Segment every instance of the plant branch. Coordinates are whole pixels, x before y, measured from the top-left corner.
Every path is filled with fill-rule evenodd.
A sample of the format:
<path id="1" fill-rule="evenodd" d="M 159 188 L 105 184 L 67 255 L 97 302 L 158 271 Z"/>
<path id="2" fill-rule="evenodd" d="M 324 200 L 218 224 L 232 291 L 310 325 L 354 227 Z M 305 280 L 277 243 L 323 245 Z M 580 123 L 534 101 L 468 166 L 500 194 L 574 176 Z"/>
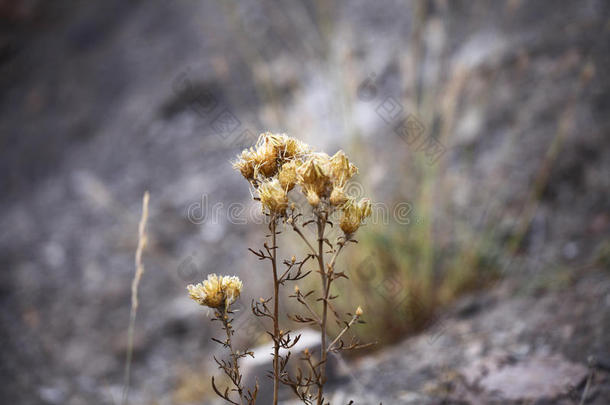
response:
<path id="1" fill-rule="evenodd" d="M 327 349 L 327 352 L 330 352 L 333 347 L 340 339 L 349 328 L 359 319 L 359 315 L 355 314 L 354 314 L 349 322 L 338 335 L 330 344 Z"/>
<path id="2" fill-rule="evenodd" d="M 299 228 L 293 222 L 292 225 L 293 230 L 300 236 L 309 248 L 314 256 L 318 257 L 318 252 L 317 252 L 309 241 Z"/>
<path id="3" fill-rule="evenodd" d="M 298 292 L 297 295 L 297 301 L 303 305 L 309 312 L 314 318 L 317 323 L 321 326 L 322 324 L 321 320 L 319 316 L 310 306 L 300 292 Z"/>

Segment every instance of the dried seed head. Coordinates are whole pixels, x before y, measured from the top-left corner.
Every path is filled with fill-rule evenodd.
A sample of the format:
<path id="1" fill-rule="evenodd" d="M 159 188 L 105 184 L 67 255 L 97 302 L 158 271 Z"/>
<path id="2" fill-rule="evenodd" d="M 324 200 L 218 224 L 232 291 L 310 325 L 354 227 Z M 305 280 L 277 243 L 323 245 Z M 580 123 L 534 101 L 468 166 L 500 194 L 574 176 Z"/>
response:
<path id="1" fill-rule="evenodd" d="M 372 211 L 371 204 L 370 200 L 368 198 L 364 198 L 359 201 L 358 206 L 360 216 L 362 220 L 363 220 L 371 215 Z"/>
<path id="2" fill-rule="evenodd" d="M 286 191 L 281 185 L 277 178 L 273 178 L 272 180 L 268 180 L 262 183 L 261 184 L 258 189 L 259 195 L 263 209 L 268 209 L 272 213 L 283 215 L 286 211 L 288 204 L 288 199 Z"/>
<path id="3" fill-rule="evenodd" d="M 274 176 L 277 172 L 281 145 L 286 142 L 282 140 L 287 136 L 274 135 L 268 132 L 261 134 L 254 148 L 244 150 L 238 157 L 237 161 L 233 163 L 233 167 L 239 171 L 247 179 L 251 181 L 260 177 L 266 178 Z"/>
<path id="4" fill-rule="evenodd" d="M 332 179 L 333 183 L 336 187 L 343 187 L 348 180 L 359 171 L 356 166 L 350 163 L 347 157 L 343 151 L 339 150 L 338 152 L 329 159 L 329 173 Z"/>
<path id="5" fill-rule="evenodd" d="M 210 274 L 204 282 L 193 285 L 188 285 L 187 288 L 190 298 L 194 300 L 201 305 L 213 308 L 220 308 L 232 304 L 240 295 L 243 286 L 238 277 L 232 276 L 218 276 L 215 274 Z"/>
<path id="6" fill-rule="evenodd" d="M 311 148 L 307 144 L 295 138 L 288 138 L 285 148 L 284 155 L 286 157 L 295 157 L 305 155 L 311 152 Z"/>
<path id="7" fill-rule="evenodd" d="M 232 303 L 240 296 L 243 285 L 241 281 L 238 277 L 234 276 L 224 276 L 222 280 L 222 287 L 225 297 L 227 304 L 228 305 Z"/>
<path id="8" fill-rule="evenodd" d="M 289 159 L 302 156 L 306 154 L 310 153 L 311 150 L 309 146 L 301 141 L 295 138 L 289 137 L 285 135 L 282 135 L 282 142 L 279 148 L 279 154 L 282 159 Z"/>
<path id="9" fill-rule="evenodd" d="M 273 150 L 275 155 L 280 161 L 282 163 L 293 158 L 304 155 L 310 152 L 309 146 L 302 142 L 285 134 L 274 134 L 270 132 L 267 132 L 260 135 L 257 144 L 257 148 L 269 145 Z"/>
<path id="10" fill-rule="evenodd" d="M 320 202 L 320 198 L 318 194 L 315 190 L 306 188 L 305 190 L 306 198 L 308 202 L 311 206 L 316 207 L 318 206 Z"/>
<path id="11" fill-rule="evenodd" d="M 254 179 L 255 171 L 255 151 L 251 148 L 249 149 L 244 149 L 233 164 L 233 168 L 239 171 L 246 179 L 250 181 Z"/>
<path id="12" fill-rule="evenodd" d="M 317 153 L 310 156 L 297 170 L 297 175 L 298 183 L 300 184 L 307 194 L 312 190 L 319 196 L 327 196 L 327 190 L 330 185 L 330 179 L 326 172 L 328 165 L 329 158 L 327 154 Z"/>
<path id="13" fill-rule="evenodd" d="M 255 176 L 261 175 L 264 177 L 272 177 L 277 171 L 277 152 L 273 145 L 268 141 L 267 141 L 257 147 L 254 155 L 255 169 Z"/>
<path id="14" fill-rule="evenodd" d="M 355 232 L 360 226 L 364 220 L 366 218 L 371 215 L 371 205 L 370 200 L 364 198 L 357 203 L 353 200 L 349 200 L 342 207 L 343 214 L 340 221 L 340 227 L 347 236 Z"/>
<path id="15" fill-rule="evenodd" d="M 282 165 L 279 171 L 278 178 L 282 187 L 286 190 L 289 191 L 293 189 L 297 181 L 297 169 L 300 162 L 296 160 L 292 160 Z"/>
<path id="16" fill-rule="evenodd" d="M 336 206 L 340 206 L 346 203 L 348 199 L 348 198 L 345 193 L 344 188 L 344 187 L 335 186 L 332 191 L 330 197 L 330 201 L 331 205 Z"/>

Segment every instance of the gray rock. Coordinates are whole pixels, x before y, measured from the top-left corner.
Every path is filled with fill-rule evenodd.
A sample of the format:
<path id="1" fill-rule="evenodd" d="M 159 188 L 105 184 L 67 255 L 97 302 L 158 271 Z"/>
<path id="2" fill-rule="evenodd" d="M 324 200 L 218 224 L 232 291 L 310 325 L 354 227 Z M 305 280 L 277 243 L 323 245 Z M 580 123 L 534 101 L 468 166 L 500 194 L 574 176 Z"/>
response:
<path id="1" fill-rule="evenodd" d="M 583 365 L 572 363 L 561 356 L 534 356 L 514 364 L 501 367 L 481 378 L 480 383 L 481 388 L 490 393 L 496 393 L 504 399 L 511 400 L 553 399 L 566 394 L 574 387 L 579 385 L 587 376 L 587 368 Z"/>

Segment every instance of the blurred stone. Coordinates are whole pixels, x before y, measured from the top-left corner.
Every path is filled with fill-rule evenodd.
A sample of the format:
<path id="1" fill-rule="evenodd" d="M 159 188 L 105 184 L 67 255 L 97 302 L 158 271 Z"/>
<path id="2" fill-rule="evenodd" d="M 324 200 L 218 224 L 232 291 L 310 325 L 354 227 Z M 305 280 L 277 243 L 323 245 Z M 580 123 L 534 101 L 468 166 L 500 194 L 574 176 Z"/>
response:
<path id="1" fill-rule="evenodd" d="M 244 379 L 244 384 L 248 389 L 252 389 L 257 381 L 259 385 L 259 391 L 257 399 L 257 403 L 267 404 L 272 402 L 273 390 L 273 380 L 267 376 L 273 369 L 273 343 L 270 342 L 252 349 L 255 358 L 247 357 L 242 360 L 241 367 Z M 307 348 L 316 358 L 320 350 L 320 333 L 311 329 L 295 330 L 289 334 L 293 337 L 301 336 L 299 340 L 295 346 L 289 350 L 291 354 L 289 365 L 289 369 L 293 377 L 297 367 L 302 369 L 303 375 L 307 375 L 308 371 L 308 365 L 300 360 L 303 352 Z M 334 356 L 329 355 L 327 360 L 326 371 L 327 378 L 329 383 L 336 379 L 338 366 Z M 281 385 L 280 397 L 286 399 L 292 399 L 294 395 L 287 386 Z M 280 349 L 280 356 L 286 356 L 288 352 L 286 349 Z"/>
<path id="2" fill-rule="evenodd" d="M 583 365 L 571 363 L 559 355 L 553 356 L 535 356 L 512 365 L 508 365 L 499 368 L 482 377 L 480 381 L 481 388 L 489 393 L 496 393 L 506 400 L 530 400 L 544 398 L 552 399 L 566 394 L 574 387 L 579 385 L 587 376 L 587 368 Z"/>

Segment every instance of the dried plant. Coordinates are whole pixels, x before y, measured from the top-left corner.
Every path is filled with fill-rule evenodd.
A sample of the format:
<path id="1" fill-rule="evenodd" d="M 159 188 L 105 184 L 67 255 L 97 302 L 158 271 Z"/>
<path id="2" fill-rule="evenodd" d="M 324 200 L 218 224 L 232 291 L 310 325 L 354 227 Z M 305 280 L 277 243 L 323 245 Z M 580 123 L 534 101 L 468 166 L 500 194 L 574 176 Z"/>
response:
<path id="1" fill-rule="evenodd" d="M 254 355 L 249 351 L 240 352 L 234 348 L 232 341 L 234 330 L 232 326 L 233 321 L 230 306 L 240 296 L 243 285 L 239 278 L 232 276 L 219 276 L 212 274 L 202 283 L 187 286 L 190 298 L 199 304 L 210 308 L 215 312 L 211 321 L 219 321 L 226 334 L 226 340 L 211 339 L 229 351 L 229 361 L 214 357 L 215 362 L 229 379 L 233 387 L 226 387 L 223 391 L 218 386 L 212 376 L 212 387 L 216 394 L 228 402 L 236 405 L 255 404 L 258 391 L 257 383 L 253 390 L 246 389 L 242 382 L 242 375 L 239 368 L 239 360 L 244 357 Z M 237 393 L 237 399 L 234 398 Z"/>
<path id="2" fill-rule="evenodd" d="M 233 166 L 250 182 L 253 189 L 254 198 L 261 202 L 263 212 L 269 219 L 269 239 L 259 251 L 249 249 L 261 260 L 270 260 L 273 278 L 273 297 L 252 303 L 252 310 L 256 316 L 270 319 L 273 326 L 269 332 L 274 344 L 272 377 L 274 381 L 273 403 L 277 405 L 279 384 L 287 384 L 303 402 L 323 404 L 327 357 L 329 353 L 361 347 L 356 341 L 345 343 L 342 339 L 346 331 L 355 323 L 359 322 L 363 312 L 360 306 L 346 322 L 333 307 L 332 302 L 338 295 L 331 295 L 331 285 L 339 278 L 348 278 L 345 272 L 335 270 L 336 259 L 349 242 L 356 242 L 352 237 L 363 222 L 371 213 L 371 203 L 367 198 L 358 201 L 346 194 L 346 184 L 358 171 L 342 150 L 332 156 L 314 151 L 301 141 L 282 134 L 274 134 L 267 132 L 260 136 L 255 146 L 242 152 Z M 320 276 L 320 289 L 302 293 L 296 284 L 291 297 L 302 306 L 304 313 L 289 314 L 289 318 L 295 322 L 320 328 L 320 351 L 318 357 L 306 350 L 301 358 L 306 367 L 297 369 L 296 375 L 291 375 L 287 366 L 291 354 L 290 350 L 298 341 L 301 336 L 291 336 L 290 331 L 279 327 L 280 288 L 288 282 L 301 280 L 311 273 L 304 268 L 309 261 L 314 262 L 315 270 Z M 299 261 L 294 255 L 290 260 L 282 260 L 284 267 L 280 272 L 278 262 L 278 227 L 282 225 L 296 233 L 308 249 L 308 253 Z M 329 345 L 327 326 L 330 311 L 337 321 L 345 327 Z M 334 227 L 330 217 L 336 213 L 340 213 L 339 226 L 342 232 L 333 243 L 329 239 L 329 228 Z M 291 192 L 297 186 L 310 208 L 301 210 L 297 203 L 298 194 Z M 311 241 L 306 235 L 307 226 L 314 227 L 316 241 Z M 280 349 L 287 349 L 286 356 L 280 355 Z"/>
<path id="3" fill-rule="evenodd" d="M 270 262 L 274 296 L 252 301 L 251 310 L 256 317 L 269 320 L 271 327 L 267 332 L 273 343 L 273 367 L 269 374 L 273 381 L 273 405 L 277 404 L 280 384 L 285 384 L 306 404 L 324 404 L 324 386 L 327 380 L 326 366 L 329 353 L 364 347 L 353 339 L 347 343 L 342 338 L 355 323 L 362 323 L 363 310 L 359 307 L 344 320 L 331 302 L 339 296 L 331 293 L 333 283 L 341 278 L 348 279 L 346 273 L 335 268 L 337 259 L 348 243 L 355 243 L 354 234 L 371 213 L 371 202 L 367 199 L 356 200 L 345 192 L 348 181 L 359 171 L 341 150 L 332 156 L 314 151 L 301 141 L 282 134 L 273 134 L 268 132 L 260 135 L 255 146 L 242 152 L 233 166 L 249 181 L 254 199 L 260 201 L 264 215 L 268 220 L 268 233 L 262 249 L 248 249 L 260 260 Z M 230 361 L 215 360 L 234 386 L 221 391 L 212 378 L 213 390 L 231 404 L 255 403 L 258 386 L 251 393 L 243 387 L 238 360 L 253 353 L 234 351 L 231 340 L 234 331 L 231 325 L 230 305 L 240 295 L 242 284 L 236 277 L 210 275 L 203 283 L 187 286 L 191 298 L 200 304 L 215 309 L 213 320 L 221 322 L 226 335 L 226 341 L 214 340 L 230 351 Z M 319 288 L 303 293 L 295 283 L 292 298 L 302 309 L 303 313 L 288 313 L 288 318 L 296 323 L 317 327 L 320 331 L 320 353 L 303 352 L 295 371 L 288 367 L 293 349 L 301 337 L 280 326 L 280 289 L 288 283 L 302 280 L 314 271 L 319 274 Z M 300 260 L 295 256 L 282 260 L 278 256 L 278 237 L 281 227 L 294 231 L 306 247 L 307 252 Z M 328 335 L 329 313 L 343 329 L 332 341 Z M 339 234 L 332 243 L 329 236 L 334 226 L 331 220 L 334 213 L 339 215 Z M 307 202 L 303 209 L 299 207 L 298 198 L 302 194 Z M 308 226 L 312 228 L 315 240 L 308 238 Z M 234 399 L 236 393 L 240 402 Z"/>

